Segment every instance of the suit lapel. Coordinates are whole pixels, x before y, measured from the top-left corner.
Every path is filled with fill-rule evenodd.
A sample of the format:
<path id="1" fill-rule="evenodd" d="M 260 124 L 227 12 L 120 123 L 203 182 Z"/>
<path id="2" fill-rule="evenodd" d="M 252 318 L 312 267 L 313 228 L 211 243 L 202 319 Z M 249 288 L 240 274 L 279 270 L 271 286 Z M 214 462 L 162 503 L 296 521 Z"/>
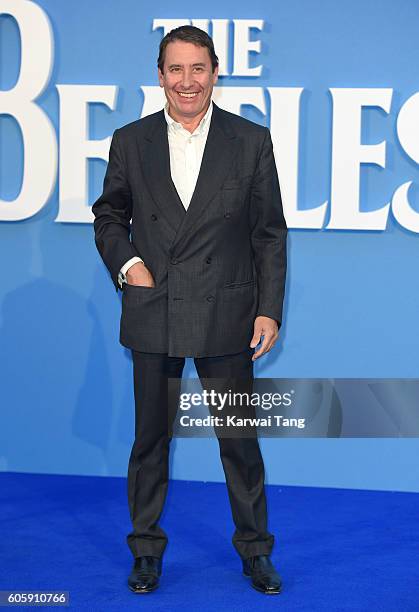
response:
<path id="1" fill-rule="evenodd" d="M 156 121 L 145 138 L 145 146 L 143 141 L 139 141 L 140 154 L 144 171 L 144 178 L 155 203 L 172 228 L 175 233 L 184 218 L 186 212 L 178 195 L 172 180 L 170 170 L 170 160 L 168 139 L 167 132 L 167 125 L 163 110 L 156 114 Z"/>
<path id="2" fill-rule="evenodd" d="M 156 114 L 156 120 L 144 140 L 138 142 L 146 182 L 154 201 L 174 231 L 174 239 L 172 245 L 172 250 L 179 245 L 200 218 L 205 208 L 216 194 L 228 173 L 235 156 L 236 144 L 235 134 L 223 116 L 223 111 L 214 103 L 211 122 L 201 165 L 195 189 L 187 211 L 184 208 L 171 178 L 170 167 L 170 159 L 167 126 L 163 110 Z"/>

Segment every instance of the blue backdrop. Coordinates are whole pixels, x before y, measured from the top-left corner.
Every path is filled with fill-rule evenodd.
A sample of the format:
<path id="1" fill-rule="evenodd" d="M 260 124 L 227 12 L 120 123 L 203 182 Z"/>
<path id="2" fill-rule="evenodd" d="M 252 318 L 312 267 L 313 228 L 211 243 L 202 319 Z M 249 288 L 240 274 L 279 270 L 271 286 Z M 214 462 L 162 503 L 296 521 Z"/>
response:
<path id="1" fill-rule="evenodd" d="M 372 164 L 362 165 L 360 188 L 361 210 L 376 210 L 389 202 L 398 186 L 413 180 L 409 196 L 413 214 L 419 211 L 417 192 L 418 165 L 406 152 L 396 131 L 401 106 L 417 91 L 418 22 L 419 6 L 414 0 L 340 3 L 327 0 L 317 3 L 304 0 L 253 3 L 233 0 L 228 4 L 216 1 L 206 8 L 184 0 L 172 5 L 139 3 L 134 0 L 75 0 L 69 4 L 45 0 L 36 3 L 50 20 L 55 47 L 52 70 L 46 89 L 35 103 L 46 112 L 60 140 L 60 102 L 57 85 L 118 85 L 114 112 L 102 104 L 89 104 L 89 139 L 101 139 L 140 115 L 145 95 L 141 87 L 157 85 L 156 56 L 163 29 L 153 29 L 153 19 L 264 19 L 263 30 L 252 30 L 251 39 L 261 41 L 260 53 L 250 52 L 249 66 L 263 65 L 261 76 L 223 76 L 218 85 L 225 87 L 260 87 L 266 100 L 267 115 L 245 103 L 241 114 L 268 126 L 272 120 L 267 87 L 301 87 L 298 181 L 298 205 L 301 210 L 316 207 L 331 198 L 333 107 L 330 88 L 392 88 L 390 112 L 371 107 L 362 111 L 362 143 L 388 142 L 385 168 Z M 58 176 L 51 195 L 39 212 L 24 220 L 0 222 L 0 259 L 1 263 L 0 310 L 1 389 L 0 470 L 85 474 L 124 475 L 133 434 L 134 416 L 130 354 L 118 342 L 120 303 L 94 245 L 91 224 L 57 222 L 59 197 Z M 390 211 L 386 230 L 291 229 L 285 320 L 277 347 L 255 365 L 257 377 L 384 377 L 399 378 L 418 377 L 419 327 L 418 234 L 400 225 Z M 262 440 L 268 483 L 419 491 L 419 474 L 416 468 L 418 439 L 273 439 Z M 180 479 L 223 480 L 216 440 L 176 440 L 172 476 Z M 20 190 L 23 172 L 23 138 L 18 122 L 8 113 L 0 114 L 0 199 L 14 201 Z M 13 88 L 19 73 L 21 46 L 17 21 L 7 14 L 0 16 L 0 86 L 3 91 Z M 94 158 L 88 162 L 88 200 L 91 205 L 100 192 L 106 163 Z M 73 118 L 68 110 L 61 118 L 71 132 Z M 192 361 L 188 360 L 187 375 L 196 376 Z M 0 1 L 0 10 L 11 6 Z"/>

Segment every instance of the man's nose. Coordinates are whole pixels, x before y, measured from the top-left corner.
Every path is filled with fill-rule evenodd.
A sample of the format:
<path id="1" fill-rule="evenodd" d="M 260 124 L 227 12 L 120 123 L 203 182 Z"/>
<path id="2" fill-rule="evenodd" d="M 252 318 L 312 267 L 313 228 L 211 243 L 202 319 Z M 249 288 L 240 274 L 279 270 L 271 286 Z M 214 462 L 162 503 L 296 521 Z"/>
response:
<path id="1" fill-rule="evenodd" d="M 191 87 L 193 83 L 192 73 L 188 70 L 184 70 L 182 76 L 182 82 L 181 80 L 182 87 L 186 89 Z"/>

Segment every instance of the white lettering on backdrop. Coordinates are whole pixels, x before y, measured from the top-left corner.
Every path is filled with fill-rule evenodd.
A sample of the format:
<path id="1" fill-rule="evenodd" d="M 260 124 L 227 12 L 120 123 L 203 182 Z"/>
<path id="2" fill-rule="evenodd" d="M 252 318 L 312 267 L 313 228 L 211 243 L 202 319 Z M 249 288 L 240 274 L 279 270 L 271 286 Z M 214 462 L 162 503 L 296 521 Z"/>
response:
<path id="1" fill-rule="evenodd" d="M 333 129 L 331 159 L 331 199 L 304 210 L 298 208 L 298 192 L 300 101 L 303 88 L 297 87 L 216 87 L 213 98 L 224 108 L 239 115 L 242 105 L 251 105 L 267 116 L 266 101 L 270 101 L 270 126 L 280 178 L 285 214 L 290 228 L 327 229 L 385 230 L 388 218 L 390 203 L 384 203 L 375 211 L 360 211 L 360 177 L 362 164 L 373 164 L 386 168 L 386 143 L 361 144 L 361 117 L 363 107 L 377 107 L 389 114 L 393 90 L 389 88 L 330 88 L 333 102 Z M 11 115 L 18 123 L 23 136 L 24 158 L 24 171 L 21 191 L 14 201 L 0 201 L 0 221 L 18 221 L 35 215 L 47 202 L 55 186 L 57 170 L 57 137 L 52 123 L 36 101 L 48 85 L 53 65 L 53 35 L 47 15 L 36 3 L 29 0 L 0 0 L 0 14 L 9 14 L 17 21 L 21 39 L 21 63 L 19 77 L 12 90 L 0 91 L 0 114 Z M 112 110 L 116 109 L 118 87 L 114 85 L 57 85 L 60 103 L 60 159 L 59 210 L 56 221 L 70 223 L 87 223 L 93 221 L 88 201 L 87 160 L 92 158 L 107 159 L 110 137 L 99 140 L 88 140 L 88 108 L 90 103 L 102 103 Z M 221 75 L 260 77 L 263 67 L 255 58 L 251 67 L 249 57 L 260 54 L 262 41 L 254 39 L 255 33 L 263 31 L 265 21 L 257 19 L 191 19 L 153 19 L 153 30 L 162 29 L 164 33 L 182 24 L 191 23 L 207 31 L 210 27 L 219 59 Z M 415 163 L 419 163 L 418 133 L 416 128 L 419 111 L 419 93 L 411 96 L 400 109 L 397 121 L 397 132 L 400 144 L 406 153 Z M 413 181 L 407 181 L 398 187 L 391 198 L 391 207 L 395 220 L 406 229 L 419 234 L 419 213 L 409 204 L 408 193 Z M 159 87 L 143 86 L 144 101 L 142 112 L 143 117 L 163 107 L 164 95 Z M 233 35 L 233 71 L 229 73 L 229 37 Z M 330 218 L 325 228 L 325 219 L 330 208 Z"/>
<path id="2" fill-rule="evenodd" d="M 54 188 L 57 169 L 57 145 L 54 127 L 45 112 L 36 104 L 35 99 L 42 94 L 49 82 L 53 64 L 53 35 L 47 15 L 37 4 L 23 0 L 0 0 L 0 12 L 12 15 L 19 26 L 21 42 L 21 60 L 18 80 L 12 89 L 0 92 L 0 114 L 12 115 L 18 123 L 23 136 L 24 156 L 24 168 L 22 186 L 19 194 L 14 201 L 0 200 L 0 220 L 11 221 L 18 221 L 32 216 L 38 212 L 48 200 Z"/>

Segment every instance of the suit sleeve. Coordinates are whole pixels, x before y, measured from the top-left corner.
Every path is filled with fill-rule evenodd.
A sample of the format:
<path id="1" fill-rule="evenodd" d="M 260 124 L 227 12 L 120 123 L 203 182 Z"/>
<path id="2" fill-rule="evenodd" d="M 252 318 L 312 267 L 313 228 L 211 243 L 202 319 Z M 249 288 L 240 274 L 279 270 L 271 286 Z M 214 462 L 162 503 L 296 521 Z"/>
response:
<path id="1" fill-rule="evenodd" d="M 266 316 L 276 320 L 280 327 L 282 320 L 282 315 L 285 286 L 287 259 L 286 247 L 287 237 L 287 228 L 284 216 L 278 176 L 273 153 L 273 147 L 270 133 L 267 128 L 262 144 L 257 167 L 253 180 L 251 192 L 251 240 L 256 268 L 259 298 L 257 316 Z"/>
<path id="2" fill-rule="evenodd" d="M 119 141 L 119 130 L 115 130 L 112 140 L 109 155 L 109 160 L 104 180 L 103 193 L 93 205 L 95 242 L 98 250 L 111 275 L 112 281 L 118 291 L 118 274 L 122 266 L 129 260 L 138 255 L 130 239 L 132 208 L 132 197 L 129 185 L 126 178 L 126 168 Z"/>

